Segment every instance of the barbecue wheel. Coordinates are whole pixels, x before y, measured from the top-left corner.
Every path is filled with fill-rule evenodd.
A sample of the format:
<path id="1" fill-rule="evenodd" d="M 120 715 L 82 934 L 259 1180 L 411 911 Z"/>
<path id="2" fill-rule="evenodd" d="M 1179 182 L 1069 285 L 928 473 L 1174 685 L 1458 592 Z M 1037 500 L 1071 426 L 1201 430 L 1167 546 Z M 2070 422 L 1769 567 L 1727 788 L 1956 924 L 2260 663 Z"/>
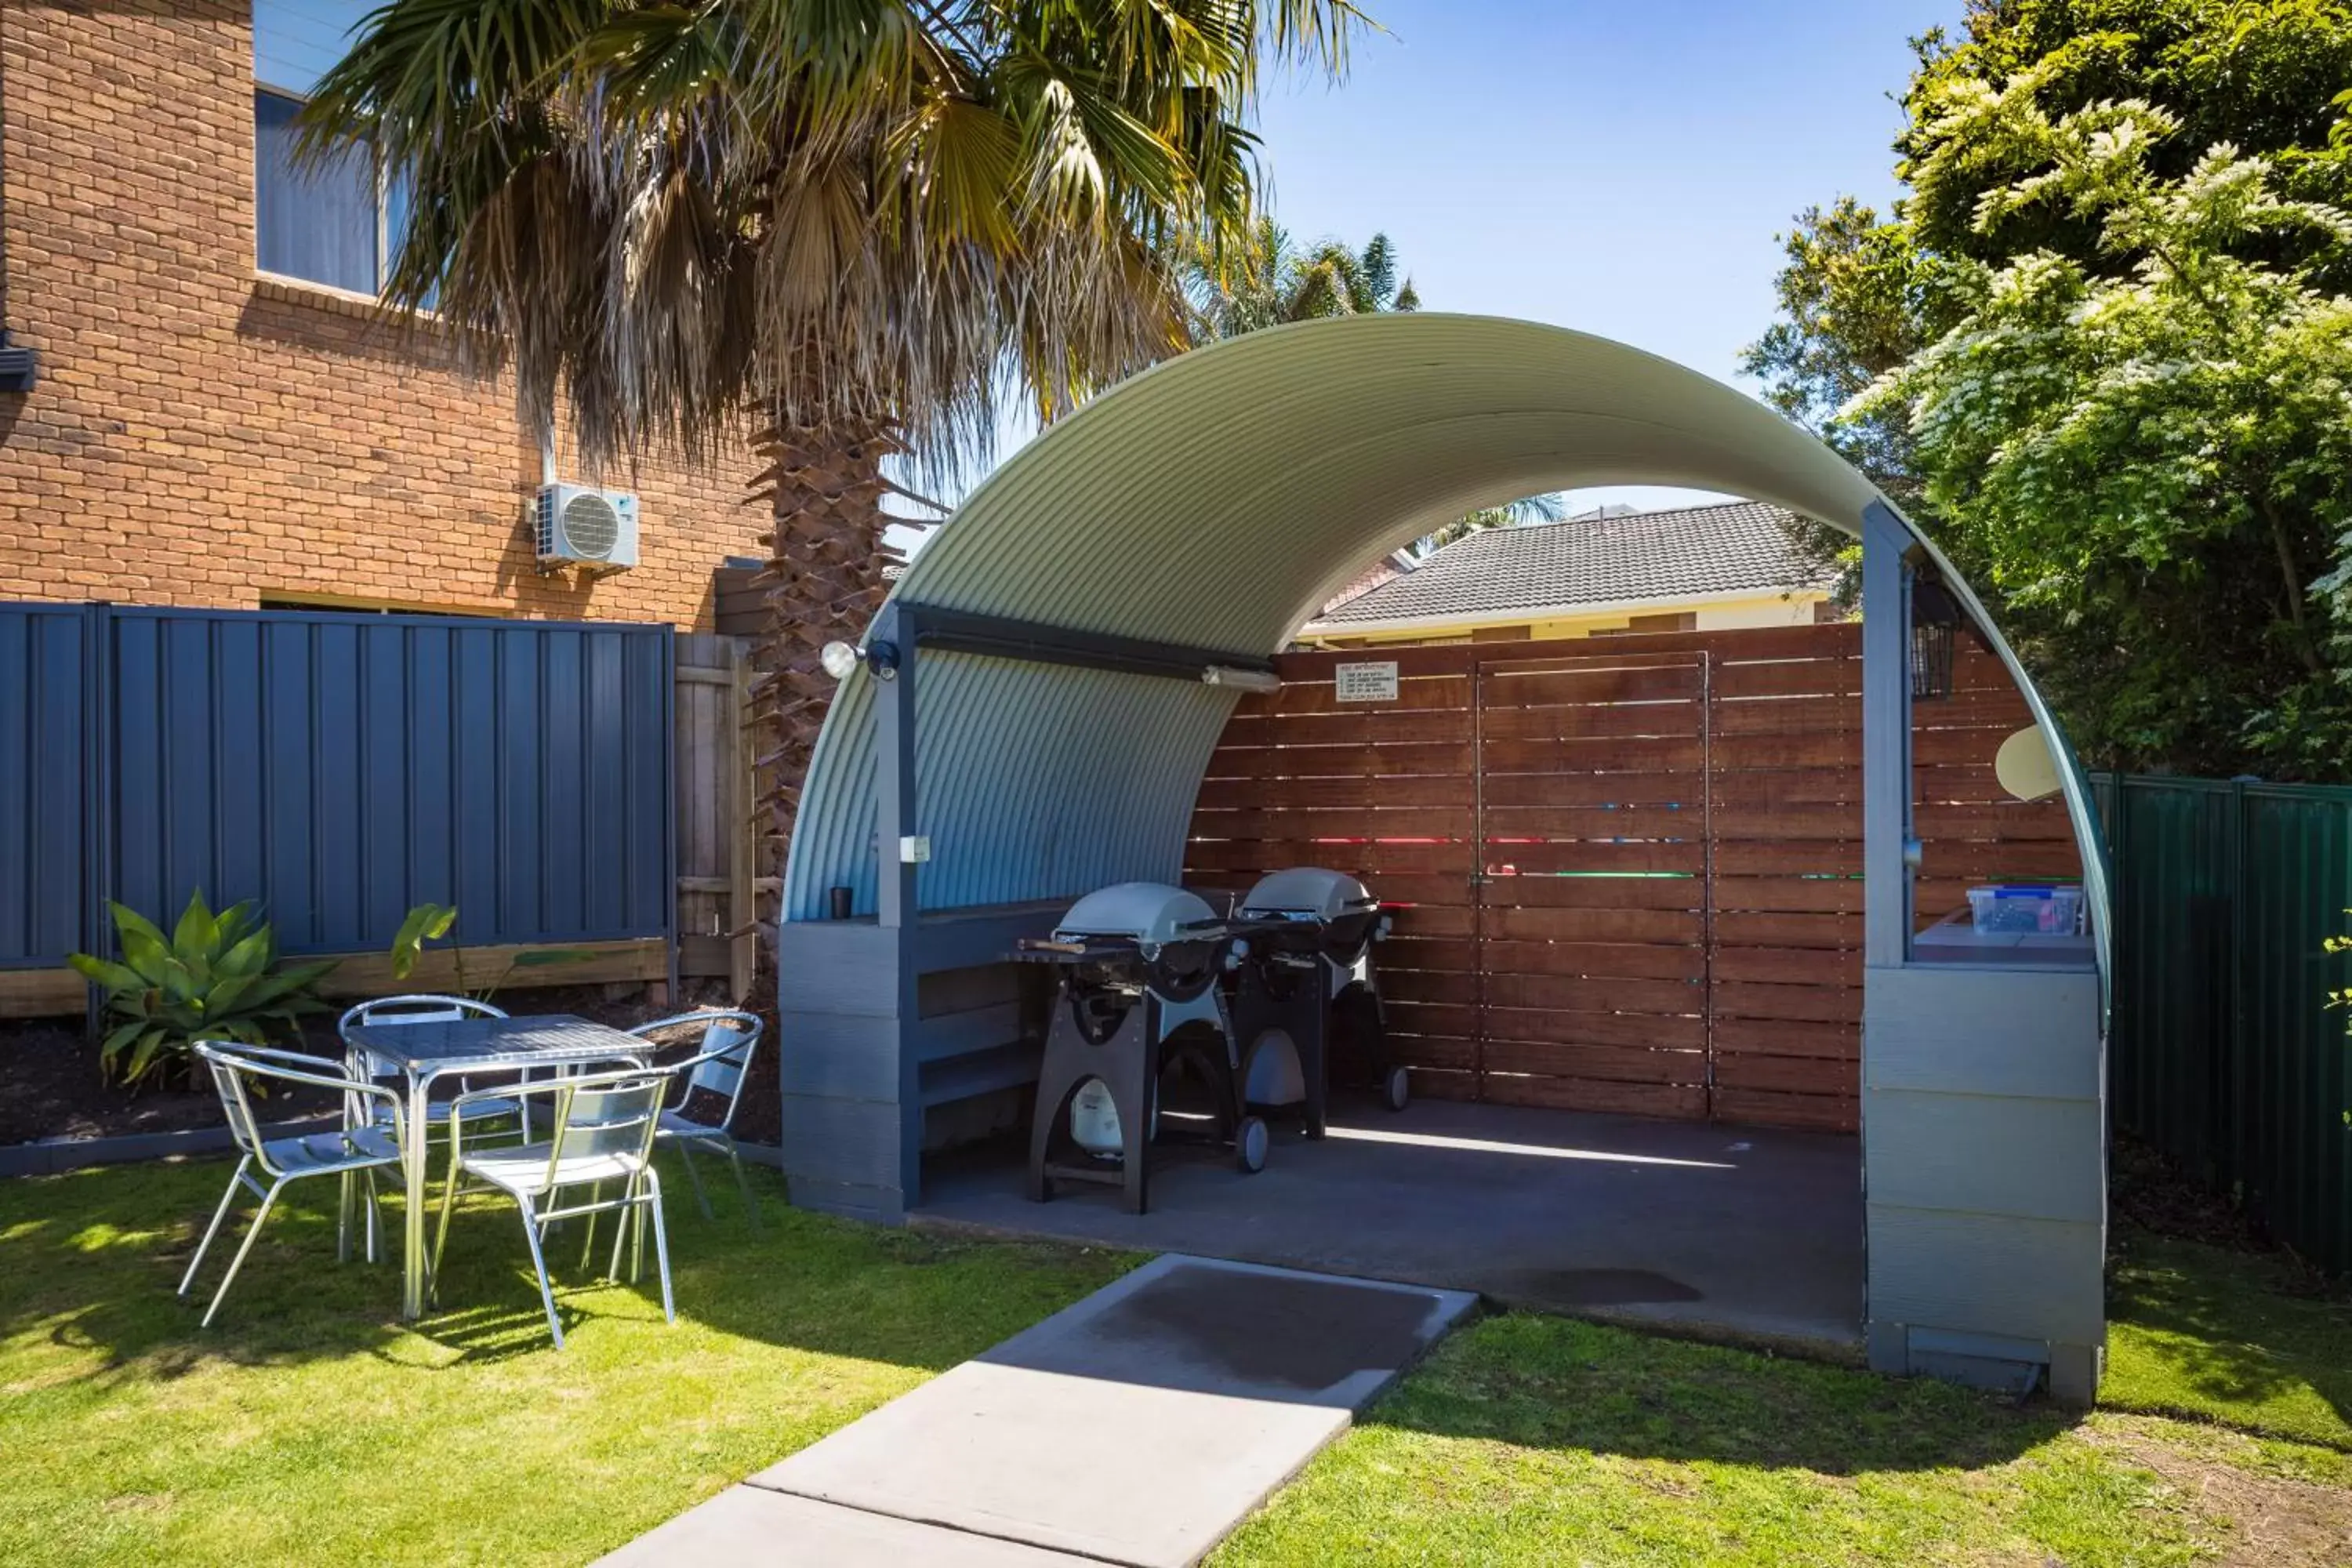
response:
<path id="1" fill-rule="evenodd" d="M 1264 1169 L 1271 1138 L 1266 1124 L 1261 1117 L 1251 1115 L 1243 1117 L 1235 1128 L 1234 1143 L 1236 1164 L 1243 1173 L 1255 1174 Z"/>
<path id="2" fill-rule="evenodd" d="M 1383 1100 L 1391 1112 L 1401 1112 L 1406 1109 L 1410 1099 L 1409 1071 L 1403 1067 L 1394 1067 L 1388 1071 L 1383 1086 Z"/>

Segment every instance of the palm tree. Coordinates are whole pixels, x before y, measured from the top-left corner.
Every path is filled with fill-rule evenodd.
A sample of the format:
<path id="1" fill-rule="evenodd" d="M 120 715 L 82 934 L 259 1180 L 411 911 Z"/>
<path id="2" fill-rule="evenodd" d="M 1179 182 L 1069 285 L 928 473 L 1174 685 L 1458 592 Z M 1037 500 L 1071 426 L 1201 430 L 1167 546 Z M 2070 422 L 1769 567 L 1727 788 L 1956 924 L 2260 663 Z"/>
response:
<path id="1" fill-rule="evenodd" d="M 1421 301 L 1409 276 L 1399 284 L 1394 249 L 1386 234 L 1376 234 L 1360 253 L 1335 239 L 1326 239 L 1308 251 L 1297 248 L 1288 232 L 1269 215 L 1259 218 L 1247 245 L 1228 257 L 1195 256 L 1187 270 L 1192 306 L 1192 334 L 1197 346 L 1278 324 L 1348 315 L 1418 310 Z"/>
<path id="2" fill-rule="evenodd" d="M 764 466 L 752 488 L 772 510 L 759 703 L 778 731 L 766 764 L 780 848 L 832 687 L 817 661 L 824 643 L 858 634 L 880 595 L 887 459 L 910 453 L 917 483 L 977 465 L 990 447 L 1000 395 L 1023 395 L 1049 419 L 1101 385 L 1187 346 L 1186 259 L 1236 255 L 1251 236 L 1257 179 L 1251 121 L 1261 63 L 1300 63 L 1338 75 L 1360 17 L 1349 0 L 392 0 L 369 16 L 305 110 L 306 148 L 321 160 L 365 149 L 406 193 L 412 216 L 391 264 L 383 302 L 412 321 L 424 305 L 476 371 L 511 374 L 525 426 L 545 439 L 562 416 L 592 468 L 662 448 L 713 459 L 751 434 Z"/>

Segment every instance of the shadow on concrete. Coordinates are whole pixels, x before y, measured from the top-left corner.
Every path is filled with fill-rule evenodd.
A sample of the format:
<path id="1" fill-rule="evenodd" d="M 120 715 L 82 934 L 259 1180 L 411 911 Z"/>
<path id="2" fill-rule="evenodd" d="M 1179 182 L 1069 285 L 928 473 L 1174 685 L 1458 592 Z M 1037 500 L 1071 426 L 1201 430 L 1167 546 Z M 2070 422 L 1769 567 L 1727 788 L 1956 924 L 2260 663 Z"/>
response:
<path id="1" fill-rule="evenodd" d="M 1074 1191 L 1041 1205 L 1023 1195 L 1021 1148 L 1000 1142 L 934 1161 L 916 1221 L 921 1226 L 1181 1253 L 1481 1293 L 1506 1305 L 1600 1316 L 1688 1333 L 1814 1347 L 1815 1353 L 1858 1354 L 1863 1292 L 1863 1217 L 1858 1142 L 1852 1138 L 1494 1106 L 1423 1101 L 1397 1116 L 1358 1102 L 1339 1105 L 1328 1140 L 1280 1133 L 1265 1172 L 1244 1176 L 1227 1160 L 1172 1155 L 1154 1170 L 1151 1213 L 1127 1215 L 1111 1192 Z"/>

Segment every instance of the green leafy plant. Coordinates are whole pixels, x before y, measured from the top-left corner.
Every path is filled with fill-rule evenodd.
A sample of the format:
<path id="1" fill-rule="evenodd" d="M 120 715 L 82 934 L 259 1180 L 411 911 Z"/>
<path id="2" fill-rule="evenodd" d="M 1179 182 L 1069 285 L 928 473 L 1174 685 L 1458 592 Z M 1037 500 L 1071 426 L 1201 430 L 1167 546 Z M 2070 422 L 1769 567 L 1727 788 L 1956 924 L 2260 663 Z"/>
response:
<path id="1" fill-rule="evenodd" d="M 390 949 L 390 963 L 394 978 L 404 981 L 414 973 L 425 942 L 446 937 L 457 917 L 456 908 L 427 902 L 416 906 L 408 910 Z"/>
<path id="2" fill-rule="evenodd" d="M 427 942 L 447 939 L 457 993 L 488 1003 L 517 969 L 561 965 L 586 962 L 596 956 L 592 951 L 574 949 L 528 950 L 513 954 L 489 983 L 478 992 L 468 988 L 464 946 L 452 936 L 458 912 L 456 907 L 426 902 L 411 908 L 396 932 L 389 952 L 391 971 L 395 980 L 405 981 L 413 974 Z"/>
<path id="3" fill-rule="evenodd" d="M 197 1039 L 226 1039 L 257 1045 L 298 1034 L 301 1016 L 322 1010 L 313 992 L 319 981 L 336 965 L 329 960 L 278 968 L 273 931 L 246 901 L 215 914 L 197 889 L 168 937 L 158 926 L 119 902 L 109 903 L 123 958 L 118 962 L 86 953 L 70 954 L 68 963 L 103 991 L 110 1026 L 100 1046 L 103 1069 L 125 1083 L 137 1084 L 161 1069 L 187 1070 L 191 1044 Z"/>

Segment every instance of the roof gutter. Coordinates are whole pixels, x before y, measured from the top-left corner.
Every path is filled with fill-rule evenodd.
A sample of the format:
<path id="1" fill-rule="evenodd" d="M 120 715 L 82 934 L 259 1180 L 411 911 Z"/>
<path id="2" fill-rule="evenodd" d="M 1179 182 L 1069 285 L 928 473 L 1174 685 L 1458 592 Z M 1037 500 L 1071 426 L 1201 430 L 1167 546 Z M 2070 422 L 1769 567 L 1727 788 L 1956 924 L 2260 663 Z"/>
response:
<path id="1" fill-rule="evenodd" d="M 1830 590 L 1821 584 L 1788 584 L 1764 587 L 1653 595 L 1631 595 L 1612 599 L 1569 604 L 1532 605 L 1360 620 L 1339 618 L 1311 621 L 1300 629 L 1299 636 L 1345 636 L 1395 631 L 1416 631 L 1447 627 L 1513 625 L 1533 620 L 1578 618 L 1627 612 L 1774 599 L 1828 598 Z"/>

